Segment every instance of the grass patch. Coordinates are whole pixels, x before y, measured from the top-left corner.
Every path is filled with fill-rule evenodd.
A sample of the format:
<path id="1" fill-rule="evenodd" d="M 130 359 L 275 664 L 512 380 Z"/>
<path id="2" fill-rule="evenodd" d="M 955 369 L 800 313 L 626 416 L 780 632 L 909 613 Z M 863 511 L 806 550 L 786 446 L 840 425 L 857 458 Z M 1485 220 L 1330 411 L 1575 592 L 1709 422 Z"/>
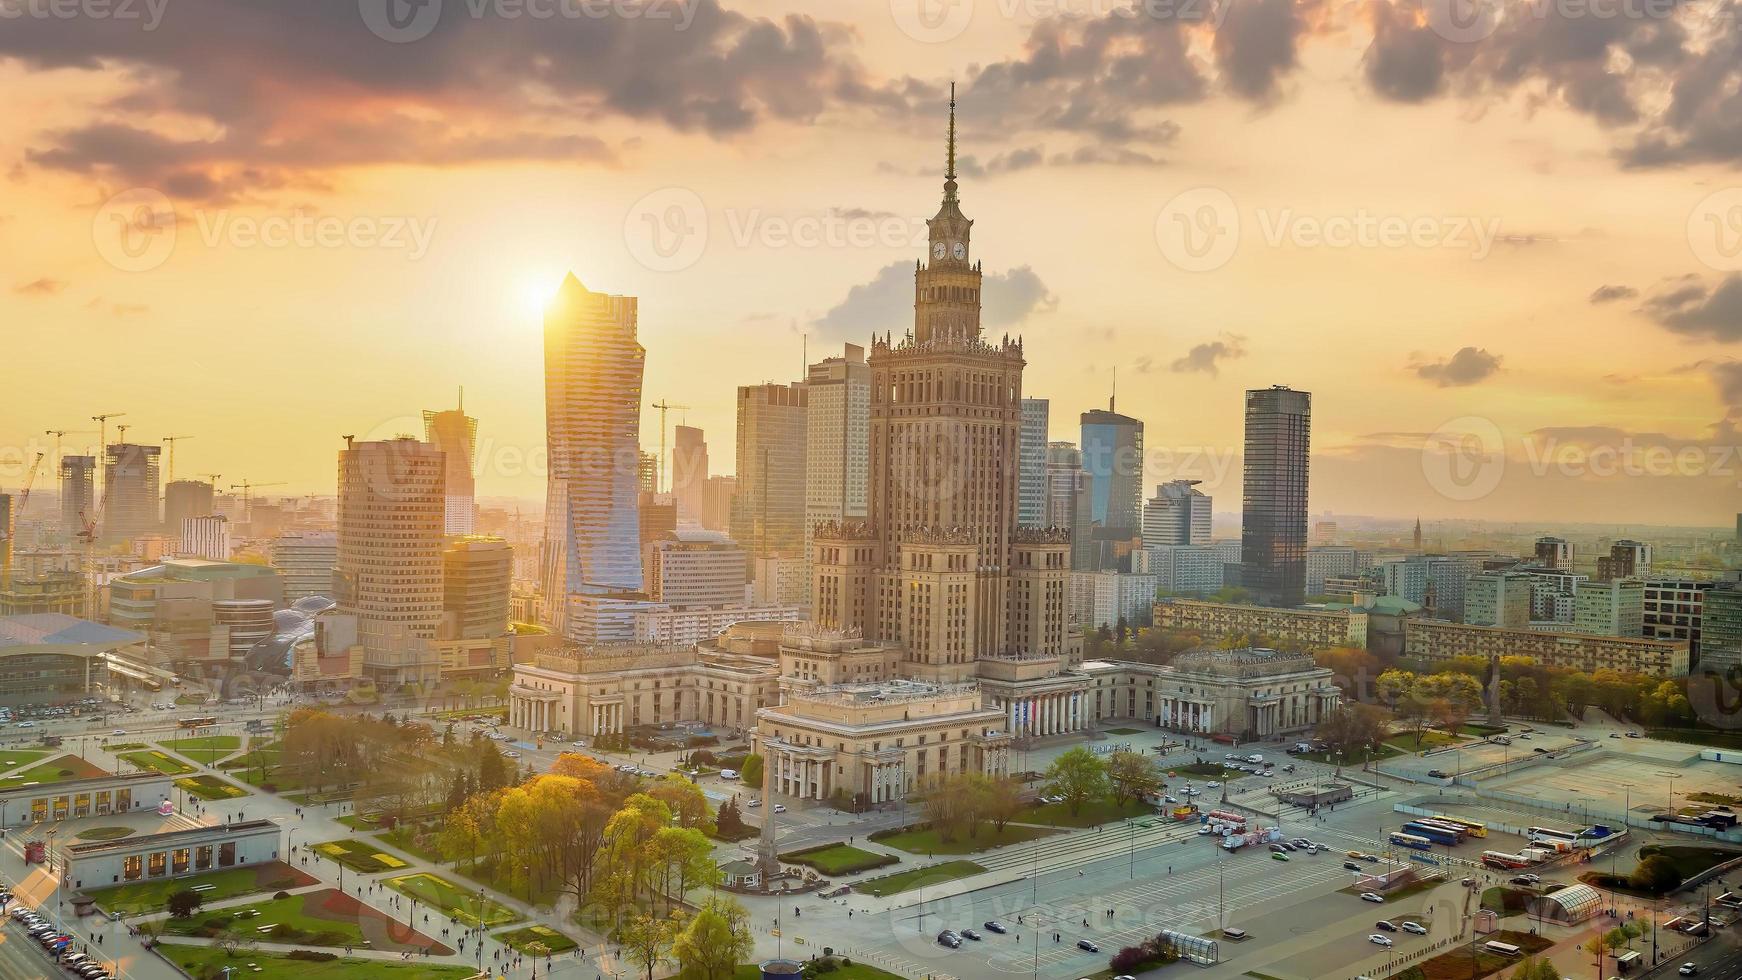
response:
<path id="1" fill-rule="evenodd" d="M 156 771 L 165 775 L 178 776 L 197 773 L 198 767 L 177 759 L 162 751 L 150 749 L 119 754 L 117 758 L 128 763 L 140 771 Z"/>
<path id="2" fill-rule="evenodd" d="M 334 861 L 355 872 L 366 874 L 400 870 L 408 867 L 408 862 L 394 855 L 380 851 L 375 845 L 365 840 L 350 838 L 313 845 L 312 850 L 321 855 Z"/>
<path id="3" fill-rule="evenodd" d="M 385 880 L 386 886 L 440 910 L 452 917 L 473 925 L 480 925 L 480 914 L 483 927 L 490 928 L 519 921 L 522 917 L 513 910 L 486 897 L 480 901 L 476 891 L 467 890 L 441 877 L 425 873 L 419 873 Z"/>
<path id="4" fill-rule="evenodd" d="M 1077 813 L 1072 814 L 1067 804 L 1048 804 L 1027 808 L 1015 818 L 1015 822 L 1032 823 L 1063 827 L 1083 828 L 1139 816 L 1155 816 L 1155 810 L 1143 802 L 1134 800 L 1118 806 L 1108 799 L 1084 803 Z"/>
<path id="5" fill-rule="evenodd" d="M 86 891 L 103 911 L 128 915 L 162 911 L 169 896 L 178 891 L 200 885 L 213 886 L 201 893 L 207 904 L 264 892 L 272 892 L 316 884 L 316 879 L 282 862 L 274 862 L 260 865 L 207 872 L 173 878 L 156 879 Z"/>
<path id="6" fill-rule="evenodd" d="M 1644 733 L 1650 738 L 1687 744 L 1691 744 L 1730 749 L 1742 749 L 1742 732 L 1725 730 L 1685 729 L 1649 729 Z"/>
<path id="7" fill-rule="evenodd" d="M 207 696 L 199 694 L 181 694 L 176 697 L 174 703 L 178 706 L 204 706 L 207 701 Z"/>
<path id="8" fill-rule="evenodd" d="M 1484 977 L 1498 971 L 1518 964 L 1522 958 L 1505 957 L 1481 951 L 1480 942 L 1474 951 L 1467 945 L 1457 946 L 1414 967 L 1423 980 L 1465 980 Z M 1539 935 L 1502 930 L 1481 938 L 1481 942 L 1497 941 L 1519 946 L 1525 956 L 1530 956 L 1550 947 L 1551 941 Z"/>
<path id="9" fill-rule="evenodd" d="M 209 774 L 199 774 L 176 780 L 175 785 L 190 794 L 204 800 L 227 800 L 249 795 L 248 791 Z"/>
<path id="10" fill-rule="evenodd" d="M 881 897 L 973 875 L 986 871 L 981 865 L 965 860 L 955 860 L 923 868 L 913 869 L 860 882 L 853 887 L 860 893 Z"/>
<path id="11" fill-rule="evenodd" d="M 530 954 L 535 944 L 542 947 L 541 953 L 560 954 L 577 948 L 579 944 L 573 939 L 562 933 L 542 925 L 534 925 L 493 935 L 494 938 L 519 952 Z"/>
<path id="12" fill-rule="evenodd" d="M 0 778 L 0 790 L 11 789 L 32 783 L 49 784 L 72 779 L 91 778 L 108 775 L 104 770 L 75 756 L 64 755 L 20 771 L 11 772 Z"/>
<path id="13" fill-rule="evenodd" d="M 933 855 L 937 854 L 954 855 L 977 853 L 994 848 L 1022 843 L 1051 835 L 1053 830 L 1010 823 L 1000 831 L 990 825 L 981 827 L 977 836 L 961 835 L 950 841 L 943 841 L 937 831 L 924 827 L 872 833 L 871 839 L 886 845 L 915 854 Z"/>
<path id="14" fill-rule="evenodd" d="M 100 748 L 113 753 L 142 750 L 148 747 L 145 743 L 139 742 L 133 742 L 111 743 L 105 742 L 100 744 Z"/>
<path id="15" fill-rule="evenodd" d="M 78 831 L 74 836 L 80 841 L 89 842 L 100 842 L 116 840 L 135 834 L 134 828 L 122 827 L 96 827 Z"/>
<path id="16" fill-rule="evenodd" d="M 1742 851 L 1686 845 L 1648 845 L 1640 848 L 1637 856 L 1641 860 L 1650 856 L 1659 855 L 1669 858 L 1683 881 L 1712 867 L 1742 857 Z M 1579 876 L 1579 880 L 1594 887 L 1613 890 L 1638 897 L 1657 898 L 1674 891 L 1654 892 L 1640 889 L 1634 886 L 1628 874 L 1614 875 L 1599 871 L 1586 871 Z"/>
<path id="17" fill-rule="evenodd" d="M 1193 776 L 1211 780 L 1225 781 L 1245 774 L 1229 769 L 1219 763 L 1195 762 L 1191 764 L 1167 766 L 1163 767 L 1164 772 L 1171 776 Z"/>
<path id="18" fill-rule="evenodd" d="M 45 757 L 48 753 L 44 751 L 28 750 L 8 750 L 0 752 L 0 769 L 10 770 L 20 766 L 24 766 L 38 761 Z"/>
<path id="19" fill-rule="evenodd" d="M 1523 914 L 1527 909 L 1527 903 L 1536 896 L 1533 891 L 1507 886 L 1492 886 L 1481 893 L 1480 906 L 1503 915 Z"/>
<path id="20" fill-rule="evenodd" d="M 845 844 L 837 843 L 795 851 L 780 855 L 781 860 L 813 868 L 821 874 L 831 876 L 854 874 L 899 862 L 898 858 L 868 851 Z"/>
<path id="21" fill-rule="evenodd" d="M 176 739 L 158 743 L 162 747 L 167 748 L 176 754 L 208 766 L 215 765 L 218 761 L 235 753 L 241 746 L 241 736 L 227 735 L 212 735 Z"/>
<path id="22" fill-rule="evenodd" d="M 1464 738 L 1448 735 L 1442 731 L 1426 730 L 1418 734 L 1414 733 L 1399 734 L 1383 743 L 1402 753 L 1416 753 L 1441 748 L 1466 741 Z"/>
<path id="23" fill-rule="evenodd" d="M 471 967 L 437 965 L 419 962 L 337 957 L 329 959 L 314 957 L 277 952 L 245 951 L 232 956 L 220 948 L 163 942 L 157 950 L 195 980 L 216 980 L 227 966 L 235 977 L 252 977 L 258 980 L 349 980 L 364 976 L 386 980 L 461 980 L 475 975 Z"/>
<path id="24" fill-rule="evenodd" d="M 1733 806 L 1742 803 L 1742 796 L 1736 796 L 1702 791 L 1689 794 L 1685 797 L 1696 802 L 1711 804 L 1728 805 Z"/>
<path id="25" fill-rule="evenodd" d="M 1340 758 L 1341 764 L 1345 766 L 1360 767 L 1372 761 L 1379 761 L 1407 753 L 1388 743 L 1382 743 L 1375 749 L 1371 751 L 1364 749 L 1343 753 Z M 1340 759 L 1334 752 L 1299 752 L 1296 757 L 1329 765 L 1336 765 Z"/>
<path id="26" fill-rule="evenodd" d="M 376 838 L 401 850 L 429 862 L 439 864 L 448 859 L 440 853 L 437 839 L 440 829 L 437 824 L 417 825 L 406 823 L 398 826 L 391 831 L 375 835 Z"/>
<path id="27" fill-rule="evenodd" d="M 331 888 L 276 899 L 239 905 L 197 914 L 187 919 L 168 919 L 163 922 L 164 934 L 214 938 L 233 928 L 258 941 L 322 947 L 364 947 L 391 951 L 420 950 L 426 947 L 448 949 L 425 935 L 410 930 L 380 912 L 361 904 L 357 899 Z"/>

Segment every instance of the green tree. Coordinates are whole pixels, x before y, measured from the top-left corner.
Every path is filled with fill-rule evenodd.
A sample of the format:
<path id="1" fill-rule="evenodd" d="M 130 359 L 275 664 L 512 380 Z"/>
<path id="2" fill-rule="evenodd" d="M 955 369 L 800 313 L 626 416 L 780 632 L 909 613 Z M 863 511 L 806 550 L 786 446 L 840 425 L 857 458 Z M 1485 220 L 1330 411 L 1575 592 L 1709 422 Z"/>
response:
<path id="1" fill-rule="evenodd" d="M 679 775 L 667 774 L 660 779 L 648 791 L 653 797 L 665 803 L 675 816 L 680 826 L 688 828 L 699 828 L 705 825 L 708 814 L 707 801 L 700 788 L 693 782 Z"/>
<path id="2" fill-rule="evenodd" d="M 618 939 L 629 960 L 644 967 L 646 980 L 653 980 L 654 970 L 666 957 L 679 933 L 681 923 L 677 918 L 658 917 L 639 913 L 630 917 L 618 930 Z"/>
<path id="3" fill-rule="evenodd" d="M 1108 758 L 1107 773 L 1114 803 L 1121 807 L 1127 802 L 1158 791 L 1161 785 L 1160 775 L 1151 759 L 1134 752 L 1115 752 Z"/>
<path id="4" fill-rule="evenodd" d="M 744 784 L 760 790 L 764 777 L 764 758 L 758 754 L 751 754 L 746 757 L 740 774 Z"/>
<path id="5" fill-rule="evenodd" d="M 1086 748 L 1078 745 L 1055 758 L 1044 775 L 1047 787 L 1053 795 L 1062 796 L 1071 814 L 1075 816 L 1086 802 L 1108 796 L 1109 781 L 1106 764 Z"/>
<path id="6" fill-rule="evenodd" d="M 715 821 L 716 832 L 723 838 L 733 840 L 741 838 L 746 829 L 735 797 L 723 801 L 718 808 Z"/>
<path id="7" fill-rule="evenodd" d="M 1636 889 L 1654 894 L 1667 893 L 1680 885 L 1683 879 L 1673 860 L 1663 854 L 1652 854 L 1641 859 L 1629 877 L 1630 883 Z"/>
<path id="8" fill-rule="evenodd" d="M 679 963 L 683 980 L 731 980 L 739 964 L 749 960 L 754 951 L 754 939 L 750 928 L 749 915 L 742 905 L 730 897 L 720 896 L 706 900 L 675 940 L 671 953 Z"/>
<path id="9" fill-rule="evenodd" d="M 181 889 L 171 894 L 166 901 L 166 906 L 171 918 L 185 919 L 193 915 L 203 903 L 203 898 L 200 893 L 190 889 Z"/>

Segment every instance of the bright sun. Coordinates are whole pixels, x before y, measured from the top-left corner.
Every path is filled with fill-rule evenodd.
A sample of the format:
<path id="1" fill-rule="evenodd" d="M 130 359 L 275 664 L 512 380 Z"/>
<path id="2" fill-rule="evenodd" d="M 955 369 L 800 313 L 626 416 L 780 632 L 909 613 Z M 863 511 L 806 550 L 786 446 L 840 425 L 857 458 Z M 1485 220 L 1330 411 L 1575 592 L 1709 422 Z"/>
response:
<path id="1" fill-rule="evenodd" d="M 555 281 L 543 277 L 526 279 L 517 286 L 517 305 L 521 313 L 532 318 L 536 321 L 542 321 L 548 305 L 555 295 L 557 286 Z"/>

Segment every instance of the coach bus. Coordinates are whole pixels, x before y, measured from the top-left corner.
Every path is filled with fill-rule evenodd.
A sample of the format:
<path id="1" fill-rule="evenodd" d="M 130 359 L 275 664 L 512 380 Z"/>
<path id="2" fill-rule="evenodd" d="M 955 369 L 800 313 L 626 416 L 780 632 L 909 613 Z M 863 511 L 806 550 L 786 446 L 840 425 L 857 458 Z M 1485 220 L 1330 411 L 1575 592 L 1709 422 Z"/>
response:
<path id="1" fill-rule="evenodd" d="M 1433 842 L 1425 837 L 1403 832 L 1392 832 L 1389 836 L 1390 844 L 1413 849 L 1427 851 L 1432 849 Z"/>
<path id="2" fill-rule="evenodd" d="M 1515 870 L 1529 867 L 1532 862 L 1522 855 L 1489 850 L 1481 853 L 1481 863 L 1489 867 L 1504 870 Z"/>
<path id="3" fill-rule="evenodd" d="M 1486 941 L 1482 947 L 1483 951 L 1506 957 L 1517 957 L 1523 954 L 1522 948 L 1516 945 L 1497 941 Z"/>
<path id="4" fill-rule="evenodd" d="M 218 719 L 214 716 L 199 716 L 179 719 L 177 724 L 180 729 L 191 730 L 214 727 L 218 724 Z"/>
<path id="5" fill-rule="evenodd" d="M 1577 839 L 1577 833 L 1546 827 L 1528 827 L 1526 834 L 1527 838 L 1535 839 L 1540 838 L 1550 840 L 1560 840 L 1572 845 Z"/>
<path id="6" fill-rule="evenodd" d="M 1440 814 L 1436 814 L 1432 819 L 1462 827 L 1467 835 L 1476 838 L 1485 838 L 1489 835 L 1486 826 L 1482 823 L 1461 818 Z"/>
<path id="7" fill-rule="evenodd" d="M 1424 826 L 1439 828 L 1455 835 L 1460 843 L 1468 835 L 1466 830 L 1460 825 L 1441 820 L 1436 818 L 1420 817 L 1411 821 Z"/>
<path id="8" fill-rule="evenodd" d="M 1402 829 L 1404 833 L 1424 838 L 1434 843 L 1449 847 L 1461 843 L 1461 836 L 1443 828 L 1412 822 L 1404 824 Z"/>

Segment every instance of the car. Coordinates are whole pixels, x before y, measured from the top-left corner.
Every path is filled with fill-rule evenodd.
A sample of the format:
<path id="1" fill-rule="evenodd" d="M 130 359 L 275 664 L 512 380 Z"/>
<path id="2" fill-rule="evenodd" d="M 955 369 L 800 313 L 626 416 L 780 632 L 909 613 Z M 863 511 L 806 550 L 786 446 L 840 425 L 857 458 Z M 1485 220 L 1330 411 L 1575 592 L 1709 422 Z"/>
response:
<path id="1" fill-rule="evenodd" d="M 1286 765 L 1282 767 L 1282 772 L 1292 773 L 1296 771 L 1295 765 L 1291 763 Z"/>
<path id="2" fill-rule="evenodd" d="M 1195 788 L 1189 787 L 1182 791 L 1189 797 L 1194 797 L 1201 794 L 1201 791 Z"/>
<path id="3" fill-rule="evenodd" d="M 1509 880 L 1514 884 L 1532 885 L 1539 884 L 1542 880 L 1540 876 L 1533 873 L 1525 873 L 1513 877 Z"/>
<path id="4" fill-rule="evenodd" d="M 1289 843 L 1294 844 L 1295 846 L 1304 848 L 1313 846 L 1310 840 L 1303 838 L 1294 838 L 1289 839 Z"/>
<path id="5" fill-rule="evenodd" d="M 111 732 L 111 736 L 114 737 L 124 736 L 129 733 L 124 729 L 116 729 Z"/>
<path id="6" fill-rule="evenodd" d="M 1206 788 L 1217 788 L 1221 786 L 1221 782 L 1217 781 L 1210 781 L 1206 783 Z"/>
<path id="7" fill-rule="evenodd" d="M 1379 920 L 1375 923 L 1375 927 L 1381 930 L 1389 932 L 1393 932 L 1397 931 L 1398 926 L 1387 920 Z"/>
<path id="8" fill-rule="evenodd" d="M 1416 935 L 1428 935 L 1428 929 L 1419 922 L 1411 921 L 1406 921 L 1402 923 L 1402 929 L 1406 932 Z"/>
<path id="9" fill-rule="evenodd" d="M 746 803 L 747 807 L 752 808 L 756 808 L 762 806 L 762 800 L 759 798 L 753 798 Z"/>
<path id="10" fill-rule="evenodd" d="M 1112 978 L 1112 980 L 1135 980 L 1135 977 L 1131 975 L 1117 975 Z"/>
<path id="11" fill-rule="evenodd" d="M 1383 947 L 1389 947 L 1393 946 L 1393 942 L 1389 937 L 1376 933 L 1368 935 L 1368 941 L 1373 944 Z"/>
<path id="12" fill-rule="evenodd" d="M 1097 944 L 1087 939 L 1081 939 L 1076 942 L 1077 949 L 1092 953 L 1098 953 L 1100 949 Z"/>
<path id="13" fill-rule="evenodd" d="M 1377 863 L 1381 860 L 1378 855 L 1370 854 L 1362 854 L 1360 859 L 1370 863 Z"/>
<path id="14" fill-rule="evenodd" d="M 1462 887 L 1475 887 L 1477 884 L 1477 880 L 1472 877 L 1466 877 L 1461 880 Z"/>
<path id="15" fill-rule="evenodd" d="M 1271 843 L 1267 846 L 1271 853 L 1284 853 L 1284 846 L 1279 843 Z"/>
<path id="16" fill-rule="evenodd" d="M 983 926 L 987 931 L 998 934 L 1004 934 L 1008 931 L 1003 924 L 995 920 L 984 922 Z"/>
<path id="17" fill-rule="evenodd" d="M 1612 732 L 1608 734 L 1608 738 L 1613 739 L 1620 739 L 1622 736 L 1618 733 Z"/>
<path id="18" fill-rule="evenodd" d="M 1386 901 L 1382 895 L 1370 891 L 1359 893 L 1362 900 L 1379 904 L 1382 904 Z"/>
<path id="19" fill-rule="evenodd" d="M 1293 843 L 1286 841 L 1279 842 L 1284 850 L 1292 852 L 1298 848 Z"/>
<path id="20" fill-rule="evenodd" d="M 1689 976 L 1697 974 L 1700 971 L 1698 965 L 1690 961 L 1683 964 L 1679 967 L 1678 972 L 1680 975 Z"/>
<path id="21" fill-rule="evenodd" d="M 1359 873 L 1363 871 L 1362 867 L 1358 864 L 1352 861 L 1345 861 L 1342 866 L 1346 870 Z"/>
<path id="22" fill-rule="evenodd" d="M 28 720 L 16 723 L 18 728 L 32 728 L 36 726 L 36 722 Z"/>
<path id="23" fill-rule="evenodd" d="M 1164 795 L 1163 799 L 1164 803 L 1171 804 L 1178 804 L 1180 800 L 1170 795 Z"/>
<path id="24" fill-rule="evenodd" d="M 1533 747 L 1532 752 L 1540 754 L 1547 754 L 1548 750 L 1541 747 Z"/>
<path id="25" fill-rule="evenodd" d="M 961 936 L 949 931 L 938 934 L 937 943 L 941 946 L 952 949 L 958 949 L 962 944 Z"/>
<path id="26" fill-rule="evenodd" d="M 1630 730 L 1625 733 L 1626 738 L 1638 739 L 1643 737 L 1639 732 Z"/>
<path id="27" fill-rule="evenodd" d="M 730 769 L 722 769 L 718 776 L 723 780 L 734 780 L 740 777 L 738 771 Z"/>
<path id="28" fill-rule="evenodd" d="M 1271 859 L 1285 862 L 1290 860 L 1287 854 L 1281 853 L 1271 853 Z"/>
<path id="29" fill-rule="evenodd" d="M 516 759 L 521 758 L 521 754 L 517 751 L 511 751 L 504 753 L 505 758 Z"/>
<path id="30" fill-rule="evenodd" d="M 1274 777 L 1274 772 L 1270 770 L 1266 770 L 1259 774 L 1262 778 L 1270 778 Z"/>
<path id="31" fill-rule="evenodd" d="M 571 742 L 571 745 L 575 747 L 585 747 L 587 743 L 583 740 L 578 739 Z"/>
<path id="32" fill-rule="evenodd" d="M 1200 825 L 1198 829 L 1197 834 L 1201 836 L 1205 836 L 1213 834 L 1215 830 L 1206 824 L 1207 825 Z"/>
<path id="33" fill-rule="evenodd" d="M 786 812 L 786 807 L 782 804 L 777 804 L 772 808 L 774 813 L 782 813 Z"/>
<path id="34" fill-rule="evenodd" d="M 978 932 L 971 928 L 964 928 L 959 934 L 964 938 L 973 941 L 979 941 L 983 940 L 983 936 Z"/>
<path id="35" fill-rule="evenodd" d="M 1364 853 L 1358 850 L 1350 850 L 1345 852 L 1346 856 L 1352 859 L 1362 859 L 1366 856 Z"/>

